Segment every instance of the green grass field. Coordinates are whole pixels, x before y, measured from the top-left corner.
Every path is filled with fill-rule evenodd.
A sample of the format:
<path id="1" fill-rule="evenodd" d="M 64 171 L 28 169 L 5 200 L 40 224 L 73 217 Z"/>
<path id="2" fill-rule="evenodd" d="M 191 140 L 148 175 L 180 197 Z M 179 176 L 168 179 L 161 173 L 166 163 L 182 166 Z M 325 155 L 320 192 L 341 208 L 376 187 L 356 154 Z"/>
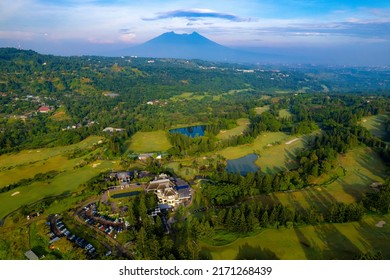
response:
<path id="1" fill-rule="evenodd" d="M 34 182 L 28 185 L 19 187 L 4 193 L 0 193 L 0 205 L 2 206 L 0 209 L 0 219 L 9 213 L 24 205 L 29 204 L 49 196 L 55 196 L 72 192 L 77 191 L 80 185 L 102 172 L 113 169 L 117 167 L 115 163 L 110 161 L 97 161 L 81 168 L 68 170 L 56 176 L 51 180 L 40 182 Z"/>
<path id="2" fill-rule="evenodd" d="M 263 113 L 264 112 L 269 111 L 270 107 L 269 105 L 265 105 L 267 106 L 257 107 L 255 109 L 256 114 L 260 114 L 259 115 Z"/>
<path id="3" fill-rule="evenodd" d="M 324 209 L 334 202 L 352 203 L 360 200 L 364 192 L 366 192 L 370 189 L 369 185 L 374 182 L 383 182 L 385 178 L 389 175 L 389 170 L 383 163 L 377 154 L 370 148 L 361 147 L 353 150 L 345 154 L 338 157 L 339 165 L 343 167 L 346 171 L 345 177 L 340 167 L 328 176 L 324 175 L 314 182 L 317 186 L 291 192 L 284 192 L 274 193 L 267 196 L 261 196 L 262 203 L 281 203 L 294 209 L 306 209 L 312 206 L 320 207 L 320 209 Z M 336 175 L 337 172 L 341 177 L 329 184 L 323 184 L 329 181 L 331 175 Z"/>
<path id="4" fill-rule="evenodd" d="M 32 150 L 24 150 L 18 153 L 6 154 L 0 156 L 0 170 L 10 167 L 18 165 L 26 164 L 30 164 L 33 162 L 47 159 L 50 157 L 61 155 L 74 150 L 77 148 L 82 149 L 89 148 L 98 143 L 98 141 L 103 139 L 103 137 L 97 136 L 92 136 L 76 144 L 71 145 L 67 146 L 60 146 L 52 148 L 47 148 Z"/>
<path id="5" fill-rule="evenodd" d="M 205 243 L 201 243 L 201 255 L 206 258 L 215 259 L 281 259 L 286 260 L 323 259 L 327 260 L 338 259 L 353 259 L 362 253 L 381 251 L 383 255 L 384 259 L 390 259 L 390 215 L 380 217 L 378 216 L 367 216 L 360 222 L 356 222 L 341 224 L 327 224 L 316 226 L 307 226 L 290 229 L 267 229 L 256 235 L 238 239 L 230 244 L 223 246 L 213 246 Z M 385 221 L 386 223 L 381 229 L 375 225 L 380 221 Z"/>
<path id="6" fill-rule="evenodd" d="M 52 118 L 54 120 L 58 121 L 69 120 L 70 118 L 70 117 L 67 113 L 65 108 L 63 107 L 59 107 L 61 108 L 58 108 L 55 112 L 50 118 Z"/>
<path id="7" fill-rule="evenodd" d="M 197 95 L 193 93 L 189 92 L 185 92 L 181 94 L 171 97 L 170 100 L 175 101 L 193 100 L 200 100 L 204 98 L 205 97 L 201 95 Z"/>
<path id="8" fill-rule="evenodd" d="M 386 135 L 386 133 L 384 129 L 385 123 L 386 120 L 388 116 L 386 115 L 375 115 L 373 116 L 365 117 L 361 120 L 360 124 L 367 129 L 372 133 L 372 135 L 376 136 L 386 141 L 390 139 L 385 139 Z"/>
<path id="9" fill-rule="evenodd" d="M 250 122 L 249 119 L 243 118 L 237 120 L 237 127 L 234 128 L 229 130 L 224 130 L 220 132 L 217 136 L 217 138 L 223 140 L 233 136 L 241 135 L 243 132 L 248 126 Z"/>
<path id="10" fill-rule="evenodd" d="M 161 131 L 147 132 L 138 132 L 132 136 L 131 141 L 129 146 L 129 150 L 137 153 L 152 152 L 167 151 L 171 146 L 167 138 L 167 132 L 159 130 Z"/>
<path id="11" fill-rule="evenodd" d="M 292 229 L 267 229 L 258 234 L 245 237 L 225 232 L 217 232 L 215 240 L 202 244 L 202 257 L 216 259 L 352 259 L 361 253 L 381 251 L 386 259 L 390 259 L 390 214 L 385 217 L 379 217 L 367 216 L 360 222 L 341 224 L 326 224 L 318 226 L 308 226 Z M 389 171 L 378 156 L 370 147 L 359 147 L 343 155 L 338 155 L 338 163 L 340 167 L 333 171 L 333 175 L 339 172 L 340 178 L 330 184 L 320 185 L 328 182 L 330 176 L 322 176 L 316 182 L 319 186 L 310 187 L 292 192 L 282 192 L 259 196 L 254 198 L 264 204 L 273 203 L 280 203 L 293 209 L 305 209 L 314 206 L 324 210 L 331 204 L 335 202 L 352 203 L 360 200 L 364 192 L 368 191 L 372 182 L 381 182 L 389 175 Z M 383 228 L 379 228 L 374 225 L 383 219 L 387 223 Z M 223 246 L 211 246 L 214 244 L 228 244 Z M 345 173 L 341 172 L 344 167 Z"/>
<path id="12" fill-rule="evenodd" d="M 282 118 L 289 118 L 293 116 L 287 109 L 281 109 L 279 112 L 279 117 Z"/>
<path id="13" fill-rule="evenodd" d="M 95 161 L 81 168 L 76 168 L 89 154 L 73 159 L 68 159 L 66 155 L 70 152 L 76 149 L 87 149 L 98 143 L 103 137 L 90 137 L 85 140 L 76 144 L 67 146 L 34 150 L 25 150 L 18 153 L 4 155 L 0 156 L 0 188 L 10 184 L 15 183 L 23 179 L 33 178 L 37 173 L 45 173 L 52 170 L 61 172 L 53 178 L 45 181 L 36 181 L 26 185 L 21 186 L 4 193 L 0 193 L 0 219 L 9 213 L 24 205 L 29 204 L 49 196 L 55 196 L 76 191 L 80 185 L 95 176 L 104 171 L 118 168 L 118 163 L 109 161 Z M 95 153 L 98 149 L 90 153 Z"/>
<path id="14" fill-rule="evenodd" d="M 22 179 L 30 178 L 39 173 L 44 173 L 52 170 L 61 171 L 73 168 L 77 163 L 75 160 L 68 160 L 65 154 L 77 149 L 75 148 L 83 149 L 92 147 L 92 145 L 97 144 L 103 137 L 97 137 L 90 137 L 79 143 L 73 145 L 33 150 L 25 150 L 17 153 L 1 155 L 0 158 L 0 188 L 19 181 Z"/>
<path id="15" fill-rule="evenodd" d="M 319 131 L 314 132 L 314 133 L 298 137 L 289 135 L 282 132 L 267 132 L 257 137 L 253 143 L 233 147 L 229 147 L 218 152 L 219 154 L 227 159 L 234 159 L 242 157 L 252 153 L 257 153 L 260 157 L 254 163 L 260 167 L 262 172 L 269 173 L 275 173 L 282 170 L 290 169 L 296 167 L 295 157 L 298 152 L 305 147 L 305 144 L 313 134 L 319 133 Z"/>
<path id="16" fill-rule="evenodd" d="M 180 162 L 172 162 L 169 163 L 164 167 L 173 169 L 176 174 L 181 177 L 187 180 L 190 180 L 195 177 L 194 176 L 198 174 L 198 170 L 192 167 L 192 163 L 189 161 L 184 161 Z M 182 167 L 180 167 L 180 163 L 182 164 Z"/>
<path id="17" fill-rule="evenodd" d="M 278 142 L 287 142 L 289 138 L 293 139 L 294 138 L 282 132 L 267 132 L 257 137 L 253 143 L 231 147 L 226 148 L 218 152 L 219 154 L 227 159 L 234 159 L 245 156 L 252 153 L 256 153 L 256 151 L 262 152 L 266 147 L 267 149 L 267 145 L 272 145 Z"/>

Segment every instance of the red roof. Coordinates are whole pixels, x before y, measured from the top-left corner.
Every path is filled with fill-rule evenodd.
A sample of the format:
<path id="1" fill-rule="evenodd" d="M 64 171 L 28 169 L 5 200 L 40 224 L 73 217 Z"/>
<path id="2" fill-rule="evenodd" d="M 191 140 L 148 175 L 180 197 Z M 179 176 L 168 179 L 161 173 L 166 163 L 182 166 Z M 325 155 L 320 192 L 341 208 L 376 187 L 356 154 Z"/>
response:
<path id="1" fill-rule="evenodd" d="M 50 107 L 46 106 L 43 106 L 39 108 L 39 111 L 42 112 L 46 112 L 50 111 Z"/>

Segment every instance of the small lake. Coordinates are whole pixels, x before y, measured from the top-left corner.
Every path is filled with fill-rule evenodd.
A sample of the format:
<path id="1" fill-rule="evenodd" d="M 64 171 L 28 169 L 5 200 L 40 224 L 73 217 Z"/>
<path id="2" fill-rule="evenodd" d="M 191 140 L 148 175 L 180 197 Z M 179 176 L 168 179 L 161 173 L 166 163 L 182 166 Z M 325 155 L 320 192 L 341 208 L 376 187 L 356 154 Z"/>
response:
<path id="1" fill-rule="evenodd" d="M 234 173 L 239 173 L 244 176 L 248 173 L 251 172 L 255 172 L 260 169 L 259 168 L 255 163 L 258 157 L 256 154 L 249 154 L 249 155 L 239 158 L 232 160 L 227 160 L 227 166 L 226 168 L 227 172 Z"/>
<path id="2" fill-rule="evenodd" d="M 206 128 L 206 126 L 204 125 L 200 125 L 196 126 L 192 126 L 188 127 L 180 128 L 169 130 L 170 133 L 180 133 L 187 136 L 192 138 L 200 136 L 204 136 Z"/>

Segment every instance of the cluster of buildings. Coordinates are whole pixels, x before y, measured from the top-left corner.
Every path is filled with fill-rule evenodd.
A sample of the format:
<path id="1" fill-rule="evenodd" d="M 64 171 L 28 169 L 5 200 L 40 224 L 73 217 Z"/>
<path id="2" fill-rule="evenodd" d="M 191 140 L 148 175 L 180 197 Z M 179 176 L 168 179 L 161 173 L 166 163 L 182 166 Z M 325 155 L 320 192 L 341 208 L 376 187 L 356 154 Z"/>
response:
<path id="1" fill-rule="evenodd" d="M 176 208 L 180 205 L 187 205 L 191 201 L 192 195 L 192 191 L 190 185 L 185 181 L 180 178 L 175 178 L 162 173 L 149 182 L 148 184 L 144 185 L 145 192 L 150 193 L 152 192 L 155 193 L 158 199 L 159 209 L 172 209 Z M 109 175 L 111 179 L 116 179 L 121 187 L 122 186 L 130 185 L 131 181 L 136 178 L 140 178 L 148 176 L 151 176 L 151 174 L 144 171 L 140 172 L 134 171 L 128 171 L 126 172 L 116 172 Z"/>
<path id="2" fill-rule="evenodd" d="M 162 209 L 176 208 L 180 205 L 185 205 L 191 201 L 192 195 L 191 189 L 188 183 L 183 180 L 179 178 L 174 178 L 169 176 L 165 174 L 161 174 L 150 182 L 145 189 L 146 192 L 151 192 L 155 193 L 158 199 L 159 208 Z"/>

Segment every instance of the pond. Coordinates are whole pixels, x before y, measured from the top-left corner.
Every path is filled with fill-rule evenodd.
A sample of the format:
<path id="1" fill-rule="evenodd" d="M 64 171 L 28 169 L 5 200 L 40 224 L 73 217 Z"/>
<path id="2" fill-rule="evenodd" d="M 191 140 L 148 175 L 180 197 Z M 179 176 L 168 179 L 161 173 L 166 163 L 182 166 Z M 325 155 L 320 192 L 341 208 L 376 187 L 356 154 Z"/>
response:
<path id="1" fill-rule="evenodd" d="M 131 192 L 119 193 L 111 195 L 112 198 L 121 198 L 135 196 L 140 194 L 140 191 L 133 191 Z"/>
<path id="2" fill-rule="evenodd" d="M 204 136 L 206 128 L 206 126 L 204 125 L 200 125 L 196 126 L 193 126 L 181 128 L 173 129 L 169 130 L 170 133 L 180 133 L 187 136 L 192 138 L 200 136 Z"/>
<path id="3" fill-rule="evenodd" d="M 239 158 L 232 160 L 227 160 L 227 166 L 226 168 L 227 172 L 234 173 L 239 173 L 244 176 L 248 173 L 251 172 L 255 172 L 260 169 L 259 168 L 255 163 L 258 157 L 256 154 L 249 154 L 249 155 Z"/>

